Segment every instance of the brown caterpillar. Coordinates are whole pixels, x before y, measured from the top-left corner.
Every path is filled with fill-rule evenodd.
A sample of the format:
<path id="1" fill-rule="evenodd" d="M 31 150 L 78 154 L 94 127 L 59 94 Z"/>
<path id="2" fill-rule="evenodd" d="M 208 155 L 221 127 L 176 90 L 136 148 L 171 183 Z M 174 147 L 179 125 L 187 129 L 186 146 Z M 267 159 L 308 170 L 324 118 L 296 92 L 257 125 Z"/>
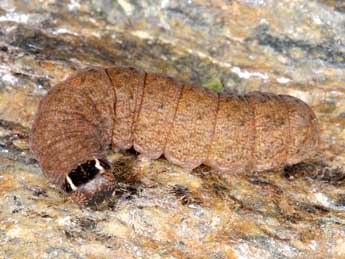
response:
<path id="1" fill-rule="evenodd" d="M 141 71 L 133 68 L 113 67 L 107 69 L 91 68 L 77 72 L 50 90 L 40 103 L 33 125 L 31 137 L 31 148 L 44 172 L 50 181 L 65 191 L 72 193 L 72 198 L 79 203 L 85 203 L 100 198 L 113 190 L 114 178 L 111 172 L 111 167 L 105 157 L 106 151 L 111 143 L 113 150 L 126 150 L 133 146 L 143 159 L 156 159 L 163 155 L 172 162 L 189 170 L 204 164 L 223 172 L 260 171 L 297 163 L 316 154 L 319 138 L 319 127 L 314 113 L 303 101 L 290 96 L 255 92 L 242 96 L 227 94 L 219 94 L 206 89 L 179 82 L 167 77 Z"/>

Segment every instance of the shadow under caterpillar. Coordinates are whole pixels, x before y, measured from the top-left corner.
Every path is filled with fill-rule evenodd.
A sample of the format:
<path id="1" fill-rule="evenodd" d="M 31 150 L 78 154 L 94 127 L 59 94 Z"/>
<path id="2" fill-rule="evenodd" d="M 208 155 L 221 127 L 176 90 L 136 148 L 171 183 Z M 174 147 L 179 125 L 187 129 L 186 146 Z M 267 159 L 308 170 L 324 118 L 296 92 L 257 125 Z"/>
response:
<path id="1" fill-rule="evenodd" d="M 297 163 L 314 155 L 317 150 L 319 139 L 319 127 L 314 113 L 305 103 L 298 99 L 287 95 L 277 95 L 255 92 L 242 96 L 230 94 L 219 94 L 206 89 L 179 82 L 171 78 L 126 67 L 113 67 L 109 68 L 90 68 L 77 72 L 51 89 L 41 101 L 33 124 L 30 141 L 31 148 L 45 174 L 51 182 L 66 192 L 70 193 L 76 202 L 83 204 L 95 199 L 100 199 L 113 190 L 115 181 L 111 171 L 111 166 L 106 157 L 106 152 L 110 144 L 115 151 L 133 148 L 140 153 L 140 158 L 149 160 L 158 158 L 163 155 L 173 163 L 190 170 L 203 164 L 223 172 L 260 171 Z"/>

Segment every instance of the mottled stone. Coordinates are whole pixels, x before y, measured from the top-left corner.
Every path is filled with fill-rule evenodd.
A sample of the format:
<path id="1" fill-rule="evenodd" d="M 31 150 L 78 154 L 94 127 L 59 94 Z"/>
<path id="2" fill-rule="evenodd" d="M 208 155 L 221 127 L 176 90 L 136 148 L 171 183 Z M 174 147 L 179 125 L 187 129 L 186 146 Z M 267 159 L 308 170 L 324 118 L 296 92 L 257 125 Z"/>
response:
<path id="1" fill-rule="evenodd" d="M 241 259 L 246 258 L 345 258 L 345 29 L 345 11 L 344 0 L 227 0 L 161 1 L 107 0 L 19 1 L 2 0 L 0 7 L 0 258 L 221 258 Z M 257 90 L 296 96 L 311 105 L 319 118 L 322 131 L 321 154 L 317 159 L 284 169 L 254 174 L 223 174 L 201 167 L 190 173 L 162 159 L 154 162 L 139 162 L 129 153 L 110 153 L 109 157 L 116 165 L 119 183 L 112 199 L 95 210 L 77 208 L 69 199 L 48 183 L 29 151 L 28 140 L 30 129 L 39 100 L 51 87 L 77 69 L 90 65 L 132 65 L 148 71 L 157 72 L 219 90 L 241 93 Z"/>

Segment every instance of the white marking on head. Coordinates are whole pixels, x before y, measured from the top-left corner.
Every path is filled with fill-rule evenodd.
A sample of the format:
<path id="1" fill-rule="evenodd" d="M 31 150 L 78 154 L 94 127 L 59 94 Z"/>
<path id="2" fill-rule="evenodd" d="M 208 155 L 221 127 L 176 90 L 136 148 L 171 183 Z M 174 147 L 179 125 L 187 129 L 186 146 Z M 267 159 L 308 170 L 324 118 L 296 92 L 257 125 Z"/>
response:
<path id="1" fill-rule="evenodd" d="M 103 167 L 101 165 L 98 159 L 95 159 L 95 167 L 99 170 L 101 174 L 105 171 Z"/>
<path id="2" fill-rule="evenodd" d="M 69 176 L 67 174 L 66 179 L 67 181 L 71 187 L 73 191 L 76 191 L 78 189 L 74 184 Z"/>

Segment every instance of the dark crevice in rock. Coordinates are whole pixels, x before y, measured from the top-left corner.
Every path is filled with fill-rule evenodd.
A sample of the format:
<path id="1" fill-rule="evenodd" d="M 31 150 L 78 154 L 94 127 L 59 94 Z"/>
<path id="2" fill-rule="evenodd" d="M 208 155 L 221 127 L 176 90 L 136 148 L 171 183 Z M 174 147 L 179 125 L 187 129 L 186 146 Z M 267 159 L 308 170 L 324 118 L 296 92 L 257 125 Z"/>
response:
<path id="1" fill-rule="evenodd" d="M 28 136 L 29 129 L 21 125 L 21 124 L 10 121 L 5 120 L 1 119 L 0 120 L 0 127 L 7 130 L 15 132 L 17 135 L 19 132 L 21 133 L 23 138 Z"/>
<path id="2" fill-rule="evenodd" d="M 202 204 L 202 200 L 201 199 L 197 194 L 190 191 L 188 187 L 181 185 L 177 184 L 173 186 L 172 187 L 170 191 L 170 192 L 175 195 L 176 198 L 180 201 L 182 205 L 186 205 L 187 206 L 191 204 L 195 204 L 200 205 Z"/>
<path id="3" fill-rule="evenodd" d="M 5 39 L 9 45 L 16 47 L 21 48 L 23 52 L 34 56 L 38 59 L 47 60 L 67 61 L 71 58 L 75 57 L 76 58 L 83 56 L 88 57 L 90 62 L 92 63 L 92 59 L 101 58 L 110 62 L 117 59 L 118 57 L 102 48 L 89 40 L 84 38 L 76 40 L 74 36 L 69 35 L 62 39 L 42 31 L 33 29 L 23 25 L 17 25 L 16 29 Z"/>
<path id="4" fill-rule="evenodd" d="M 295 40 L 288 37 L 281 37 L 271 34 L 267 25 L 261 25 L 257 27 L 255 37 L 258 42 L 260 46 L 269 46 L 277 52 L 281 53 L 287 56 L 296 62 L 300 61 L 291 54 L 291 50 L 298 49 L 302 51 L 304 55 L 305 59 L 310 60 L 308 59 L 320 60 L 329 64 L 340 67 L 345 67 L 345 52 L 337 50 L 337 47 L 330 40 L 322 44 L 314 44 L 306 41 L 300 40 Z"/>
<path id="5" fill-rule="evenodd" d="M 15 145 L 15 140 L 21 140 L 29 142 L 29 134 L 28 129 L 19 124 L 10 121 L 0 120 L 0 127 L 5 131 L 11 132 L 9 134 L 5 134 L 0 137 L 0 146 L 1 154 L 8 159 L 22 162 L 26 164 L 33 164 L 37 162 L 31 155 L 28 149 L 25 148 L 23 149 Z"/>
<path id="6" fill-rule="evenodd" d="M 309 179 L 326 183 L 336 186 L 343 186 L 345 183 L 345 172 L 341 168 L 329 166 L 328 164 L 321 162 L 317 162 L 311 163 L 304 162 L 293 165 L 284 167 L 284 176 L 289 179 L 292 178 L 296 178 L 300 177 L 302 178 Z"/>

